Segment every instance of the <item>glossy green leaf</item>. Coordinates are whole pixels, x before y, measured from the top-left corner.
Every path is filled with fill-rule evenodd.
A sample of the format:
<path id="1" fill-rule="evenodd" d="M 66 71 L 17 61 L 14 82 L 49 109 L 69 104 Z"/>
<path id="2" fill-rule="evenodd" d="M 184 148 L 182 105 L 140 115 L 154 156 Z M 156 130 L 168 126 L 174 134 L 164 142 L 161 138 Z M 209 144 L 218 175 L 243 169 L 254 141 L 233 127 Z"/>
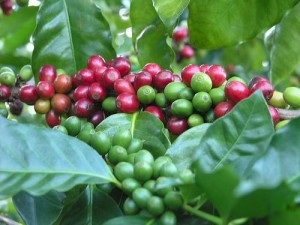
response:
<path id="1" fill-rule="evenodd" d="M 42 195 L 51 190 L 64 191 L 68 190 L 77 184 L 115 182 L 115 179 L 106 163 L 100 155 L 91 147 L 77 139 L 63 134 L 51 129 L 33 125 L 19 123 L 0 118 L 0 129 L 1 133 L 0 142 L 0 178 L 1 182 L 0 191 L 0 200 L 14 195 L 23 190 L 33 195 Z"/>
<path id="2" fill-rule="evenodd" d="M 226 0 L 216 1 L 204 0 L 202 1 L 191 1 L 189 5 L 189 14 L 188 23 L 190 34 L 190 40 L 192 45 L 197 48 L 214 49 L 226 46 L 234 45 L 242 41 L 245 41 L 255 37 L 258 34 L 265 29 L 269 28 L 280 21 L 287 10 L 295 5 L 299 1 L 295 0 L 280 1 L 282 0 L 265 0 L 267 1 L 254 0 L 246 1 Z"/>
<path id="3" fill-rule="evenodd" d="M 13 202 L 18 212 L 24 221 L 28 225 L 47 225 L 52 224 L 57 219 L 63 208 L 63 202 L 66 194 L 58 192 L 51 191 L 46 194 L 41 196 L 33 196 L 25 192 L 21 192 L 13 197 Z"/>
<path id="4" fill-rule="evenodd" d="M 102 225 L 129 225 L 127 224 L 134 225 L 138 225 L 147 224 L 147 223 L 149 220 L 149 218 L 146 218 L 141 216 L 135 215 L 137 216 L 127 216 L 117 217 L 107 221 Z"/>
<path id="5" fill-rule="evenodd" d="M 300 54 L 299 56 L 300 46 L 299 40 L 300 38 L 300 2 L 291 10 L 285 16 L 279 24 L 275 27 L 273 43 L 270 54 L 270 62 L 271 66 L 270 71 L 270 77 L 273 84 L 277 85 L 289 78 L 296 67 L 300 62 Z"/>
<path id="6" fill-rule="evenodd" d="M 166 154 L 167 154 L 171 157 L 172 161 L 177 167 L 180 171 L 186 168 L 190 168 L 192 162 L 194 158 L 196 151 L 202 151 L 198 147 L 203 136 L 210 125 L 209 123 L 206 123 L 189 129 L 180 135 L 178 137 L 172 144 L 170 148 L 167 150 Z"/>
<path id="7" fill-rule="evenodd" d="M 71 205 L 67 205 L 64 209 L 61 216 L 55 224 L 66 225 L 80 225 L 84 224 L 97 225 L 102 225 L 106 221 L 112 218 L 122 216 L 122 212 L 115 200 L 106 193 L 93 186 L 89 186 L 78 197 Z"/>
<path id="8" fill-rule="evenodd" d="M 238 170 L 241 175 L 248 170 L 252 165 L 253 161 L 266 149 L 272 137 L 274 130 L 273 125 L 266 102 L 261 93 L 257 91 L 248 98 L 236 105 L 232 111 L 225 116 L 215 121 L 207 130 L 205 134 L 204 134 L 196 151 L 196 157 L 198 165 L 206 172 L 210 173 L 226 164 L 229 164 Z"/>
<path id="9" fill-rule="evenodd" d="M 270 225 L 283 225 L 281 224 L 290 225 L 298 225 L 300 220 L 300 211 L 299 207 L 295 208 L 292 208 L 283 212 L 275 214 L 270 217 Z"/>
<path id="10" fill-rule="evenodd" d="M 166 41 L 168 35 L 166 29 L 164 25 L 160 19 L 153 5 L 152 0 L 132 0 L 130 7 L 130 17 L 132 25 L 132 39 L 138 58 L 139 62 L 142 66 L 149 62 L 153 62 L 158 63 L 161 67 L 166 69 L 171 67 L 170 65 L 174 58 L 174 54 L 173 54 L 171 49 L 168 45 Z"/>
<path id="11" fill-rule="evenodd" d="M 29 42 L 30 37 L 34 30 L 36 22 L 36 15 L 39 7 L 24 7 L 15 12 L 9 16 L 0 19 L 0 28 L 1 26 L 0 35 L 0 40 L 2 40 L 4 44 L 0 48 L 2 54 L 8 54 L 11 52 L 15 52 L 16 48 L 20 47 L 24 45 Z"/>
<path id="12" fill-rule="evenodd" d="M 108 22 L 104 18 L 100 9 L 96 6 L 92 0 L 77 1 L 69 0 L 47 0 L 42 2 L 37 18 L 37 26 L 34 35 L 34 44 L 35 46 L 32 61 L 33 68 L 36 74 L 42 65 L 47 64 L 53 64 L 57 68 L 61 68 L 71 75 L 80 69 L 86 67 L 88 57 L 94 54 L 101 54 L 107 61 L 115 57 L 115 52 L 112 46 L 111 34 Z"/>
<path id="13" fill-rule="evenodd" d="M 172 34 L 172 32 L 175 26 L 178 19 L 181 15 L 188 5 L 190 1 L 188 0 L 177 0 L 176 2 L 173 0 L 166 0 L 162 1 L 158 0 L 152 0 L 155 8 L 160 18 L 166 27 L 170 34 Z"/>
<path id="14" fill-rule="evenodd" d="M 144 148 L 152 152 L 155 157 L 165 154 L 166 150 L 170 146 L 170 142 L 164 130 L 165 130 L 164 125 L 158 118 L 151 114 L 147 112 L 136 112 L 138 113 L 130 114 L 120 113 L 111 115 L 101 122 L 96 128 L 97 131 L 100 130 L 106 133 L 112 137 L 116 131 L 122 128 L 126 128 L 131 129 L 131 134 L 132 132 L 133 137 L 144 140 Z"/>

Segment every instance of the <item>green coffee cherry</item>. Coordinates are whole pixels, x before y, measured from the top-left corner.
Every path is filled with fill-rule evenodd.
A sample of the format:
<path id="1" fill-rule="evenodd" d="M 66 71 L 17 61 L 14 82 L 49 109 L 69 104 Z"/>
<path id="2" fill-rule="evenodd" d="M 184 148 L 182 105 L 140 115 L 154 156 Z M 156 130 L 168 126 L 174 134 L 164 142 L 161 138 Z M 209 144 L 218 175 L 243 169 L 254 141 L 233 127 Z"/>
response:
<path id="1" fill-rule="evenodd" d="M 136 188 L 132 193 L 132 198 L 137 205 L 141 208 L 143 209 L 146 208 L 148 202 L 152 195 L 152 194 L 148 189 L 141 187 L 140 188 Z"/>
<path id="2" fill-rule="evenodd" d="M 124 179 L 123 178 L 122 185 L 122 189 L 125 193 L 129 195 L 136 189 L 140 187 L 141 187 L 140 181 L 139 183 L 136 179 L 135 179 L 132 177 L 128 177 Z"/>
<path id="3" fill-rule="evenodd" d="M 128 154 L 135 153 L 142 149 L 143 147 L 143 145 L 144 141 L 140 139 L 134 138 L 133 137 L 127 149 L 127 152 Z"/>
<path id="4" fill-rule="evenodd" d="M 211 90 L 212 86 L 212 81 L 210 77 L 205 73 L 199 72 L 194 75 L 191 80 L 191 88 L 196 92 L 209 92 Z"/>
<path id="5" fill-rule="evenodd" d="M 181 82 L 172 82 L 168 84 L 167 84 L 165 88 L 164 89 L 164 94 L 166 98 L 169 102 L 172 102 L 179 98 L 179 95 L 183 89 L 187 87 L 185 83 Z"/>
<path id="6" fill-rule="evenodd" d="M 0 83 L 6 85 L 10 87 L 13 86 L 16 82 L 16 76 L 13 72 L 5 71 L 1 73 L 0 76 Z"/>
<path id="7" fill-rule="evenodd" d="M 126 179 L 127 178 L 132 178 L 134 175 L 134 169 L 133 165 L 127 162 L 119 162 L 114 168 L 114 174 L 119 181 L 122 181 Z"/>
<path id="8" fill-rule="evenodd" d="M 127 154 L 128 156 L 126 149 L 123 147 L 118 145 L 114 145 L 109 149 L 108 156 L 107 156 L 109 161 L 113 164 L 115 165 L 120 162 L 125 162 L 127 159 Z"/>
<path id="9" fill-rule="evenodd" d="M 134 215 L 138 213 L 140 209 L 139 207 L 134 200 L 128 197 L 124 202 L 123 206 L 123 210 L 126 215 Z"/>
<path id="10" fill-rule="evenodd" d="M 81 124 L 82 122 L 80 118 L 76 116 L 71 116 L 67 118 L 62 124 L 67 130 L 69 135 L 74 136 L 75 136 L 80 133 L 81 128 Z"/>
<path id="11" fill-rule="evenodd" d="M 296 87 L 289 87 L 285 89 L 283 93 L 283 97 L 286 103 L 290 105 L 291 107 L 295 108 L 299 108 L 300 106 L 300 88 Z"/>
<path id="12" fill-rule="evenodd" d="M 19 76 L 21 79 L 21 80 L 26 82 L 32 79 L 34 75 L 32 69 L 31 65 L 25 65 L 20 69 Z"/>
<path id="13" fill-rule="evenodd" d="M 268 102 L 268 104 L 274 107 L 281 108 L 286 108 L 288 105 L 284 99 L 283 94 L 282 92 L 274 90 L 273 94 L 271 98 Z"/>
<path id="14" fill-rule="evenodd" d="M 132 140 L 132 135 L 129 128 L 128 130 L 127 128 L 125 129 L 119 129 L 114 135 L 112 139 L 112 145 L 118 145 L 123 147 L 127 149 L 130 144 Z"/>
<path id="15" fill-rule="evenodd" d="M 64 134 L 68 135 L 68 131 L 67 131 L 66 127 L 65 127 L 62 125 L 57 125 L 52 128 L 52 129 L 56 130 Z"/>
<path id="16" fill-rule="evenodd" d="M 96 131 L 92 136 L 90 141 L 90 145 L 101 155 L 103 156 L 108 153 L 111 147 L 111 141 L 109 136 L 105 133 L 101 131 Z"/>

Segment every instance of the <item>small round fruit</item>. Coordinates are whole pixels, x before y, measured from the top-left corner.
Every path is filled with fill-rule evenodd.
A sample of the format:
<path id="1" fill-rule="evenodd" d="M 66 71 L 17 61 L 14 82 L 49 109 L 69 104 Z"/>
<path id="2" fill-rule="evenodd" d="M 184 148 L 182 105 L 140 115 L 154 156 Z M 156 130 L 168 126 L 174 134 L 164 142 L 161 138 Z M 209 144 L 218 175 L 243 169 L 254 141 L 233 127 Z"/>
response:
<path id="1" fill-rule="evenodd" d="M 112 146 L 110 137 L 105 133 L 101 131 L 98 131 L 93 134 L 91 139 L 90 142 L 91 147 L 93 147 L 99 154 L 103 156 L 108 153 L 111 147 Z"/>
<path id="2" fill-rule="evenodd" d="M 277 130 L 287 125 L 290 121 L 291 120 L 283 120 L 279 121 L 275 126 L 276 131 Z"/>
<path id="3" fill-rule="evenodd" d="M 44 81 L 48 82 L 52 84 L 56 78 L 57 77 L 57 73 L 56 69 L 53 65 L 47 64 L 46 64 L 42 66 L 39 71 L 39 79 L 40 81 Z"/>
<path id="4" fill-rule="evenodd" d="M 262 91 L 262 93 L 264 97 L 267 101 L 270 100 L 274 92 L 274 86 L 267 80 L 261 80 L 259 81 L 254 84 L 253 85 L 250 89 L 250 92 L 253 93 L 258 90 Z"/>
<path id="5" fill-rule="evenodd" d="M 123 210 L 126 215 L 133 215 L 137 214 L 140 210 L 139 206 L 137 205 L 133 199 L 128 197 L 128 199 L 127 197 L 123 204 Z"/>
<path id="6" fill-rule="evenodd" d="M 116 105 L 117 109 L 121 112 L 128 113 L 133 113 L 137 111 L 138 111 L 139 107 L 139 101 L 136 95 L 131 93 L 121 93 L 121 94 L 117 96 L 116 101 Z"/>
<path id="7" fill-rule="evenodd" d="M 179 96 L 182 90 L 187 87 L 185 83 L 181 82 L 172 82 L 166 85 L 168 86 L 165 87 L 163 92 L 166 98 L 169 102 L 172 102 L 179 98 Z"/>
<path id="8" fill-rule="evenodd" d="M 50 99 L 54 96 L 55 92 L 55 90 L 52 84 L 53 83 L 50 83 L 46 81 L 39 81 L 36 87 L 37 93 L 40 98 L 46 99 Z"/>
<path id="9" fill-rule="evenodd" d="M 185 44 L 182 48 L 179 53 L 182 57 L 186 59 L 190 59 L 194 57 L 195 53 L 195 51 L 189 44 Z"/>
<path id="10" fill-rule="evenodd" d="M 283 97 L 286 103 L 290 105 L 291 107 L 295 108 L 299 108 L 300 106 L 300 88 L 296 87 L 287 87 L 283 92 Z"/>
<path id="11" fill-rule="evenodd" d="M 107 97 L 103 100 L 102 105 L 103 110 L 107 112 L 112 114 L 117 112 L 116 99 L 116 97 L 112 96 L 108 96 L 110 97 Z"/>
<path id="12" fill-rule="evenodd" d="M 217 105 L 217 104 L 226 100 L 225 93 L 224 89 L 221 87 L 216 87 L 218 88 L 214 88 L 209 91 L 209 94 L 211 98 L 213 105 Z"/>
<path id="13" fill-rule="evenodd" d="M 191 127 L 192 127 L 200 125 L 204 123 L 204 120 L 203 116 L 202 116 L 199 114 L 193 114 L 189 116 L 187 121 L 190 128 Z"/>
<path id="14" fill-rule="evenodd" d="M 93 55 L 88 58 L 87 65 L 88 69 L 95 71 L 96 71 L 106 65 L 105 59 L 100 55 Z"/>
<path id="15" fill-rule="evenodd" d="M 162 91 L 166 86 L 168 84 L 172 82 L 173 80 L 173 73 L 171 71 L 167 70 L 161 70 L 161 71 L 157 73 L 154 77 L 153 81 L 153 85 L 158 91 Z"/>
<path id="16" fill-rule="evenodd" d="M 271 98 L 268 102 L 268 104 L 274 107 L 279 108 L 286 108 L 288 105 L 284 99 L 283 94 L 282 92 L 274 90 L 274 92 Z"/>
<path id="17" fill-rule="evenodd" d="M 182 69 L 181 74 L 182 81 L 188 86 L 190 86 L 192 77 L 195 75 L 193 74 L 200 72 L 199 66 L 195 64 L 190 64 L 186 66 Z"/>
<path id="18" fill-rule="evenodd" d="M 50 111 L 51 107 L 51 104 L 49 99 L 40 99 L 42 98 L 39 99 L 35 102 L 34 107 L 35 112 L 39 113 L 40 114 L 45 114 Z"/>
<path id="19" fill-rule="evenodd" d="M 212 101 L 210 95 L 206 92 L 199 92 L 195 94 L 192 100 L 193 107 L 199 112 L 206 112 L 210 109 L 212 105 Z"/>
<path id="20" fill-rule="evenodd" d="M 61 114 L 69 112 L 70 108 L 72 103 L 70 97 L 64 94 L 60 94 L 58 93 L 54 95 L 51 100 L 51 107 L 56 113 Z"/>
<path id="21" fill-rule="evenodd" d="M 147 203 L 147 207 L 146 207 L 149 213 L 155 216 L 157 216 L 161 214 L 165 211 L 165 208 L 164 203 L 161 197 L 155 196 L 151 196 L 148 201 Z"/>
<path id="22" fill-rule="evenodd" d="M 242 100 L 250 96 L 251 93 L 247 85 L 238 81 L 229 81 L 231 82 L 227 82 L 225 86 L 225 94 L 228 100 L 232 101 L 233 103 L 237 103 Z"/>
<path id="23" fill-rule="evenodd" d="M 16 83 L 16 76 L 15 74 L 11 72 L 5 71 L 6 72 L 2 72 L 0 75 L 0 83 L 7 86 L 11 87 L 12 86 Z"/>
<path id="24" fill-rule="evenodd" d="M 162 121 L 163 123 L 165 120 L 164 114 L 161 108 L 157 106 L 153 105 L 149 105 L 151 106 L 148 106 L 143 110 L 152 114 Z"/>
<path id="25" fill-rule="evenodd" d="M 131 195 L 132 192 L 136 189 L 140 187 L 141 187 L 140 181 L 139 183 L 136 179 L 135 179 L 131 177 L 126 177 L 126 178 L 122 180 L 122 187 L 121 187 L 122 189 L 126 194 Z"/>
<path id="26" fill-rule="evenodd" d="M 32 69 L 31 65 L 27 64 L 29 65 L 25 65 L 20 69 L 19 76 L 21 80 L 26 82 L 32 79 L 34 75 Z"/>
<path id="27" fill-rule="evenodd" d="M 92 114 L 94 112 L 95 106 L 91 99 L 86 98 L 82 98 L 75 102 L 74 108 L 74 112 L 78 117 L 85 118 L 89 118 Z"/>
<path id="28" fill-rule="evenodd" d="M 82 98 L 88 98 L 89 86 L 87 85 L 78 85 L 74 90 L 72 94 L 72 97 L 74 101 L 77 101 Z"/>
<path id="29" fill-rule="evenodd" d="M 182 196 L 180 192 L 176 191 L 170 191 L 165 195 L 163 200 L 166 207 L 170 209 L 175 211 L 176 210 L 180 209 L 183 205 L 184 201 Z"/>
<path id="30" fill-rule="evenodd" d="M 62 125 L 57 125 L 53 127 L 53 129 L 58 131 L 64 134 L 68 135 L 68 132 L 66 128 Z"/>
<path id="31" fill-rule="evenodd" d="M 118 94 L 120 94 L 124 92 L 135 94 L 135 90 L 131 82 L 127 80 L 126 80 L 123 78 L 119 79 L 117 79 L 114 83 L 114 91 Z"/>
<path id="32" fill-rule="evenodd" d="M 163 165 L 168 162 L 172 162 L 171 161 L 170 157 L 169 157 L 165 155 L 164 156 L 160 156 L 157 158 L 155 160 L 153 164 L 153 176 L 154 178 L 158 178 L 160 176 L 160 172 Z"/>
<path id="33" fill-rule="evenodd" d="M 191 171 L 192 170 L 187 168 L 185 169 L 184 169 L 180 171 L 178 176 L 182 183 L 183 184 L 194 184 L 195 182 L 195 174 Z"/>
<path id="34" fill-rule="evenodd" d="M 129 178 L 133 178 L 134 176 L 134 167 L 131 163 L 127 162 L 118 162 L 114 168 L 114 174 L 119 181 L 122 181 Z"/>
<path id="35" fill-rule="evenodd" d="M 184 99 L 178 99 L 173 102 L 172 101 L 171 108 L 171 113 L 175 116 L 179 117 L 180 118 L 184 118 L 188 117 L 192 114 L 194 110 L 192 102 L 188 100 Z"/>
<path id="36" fill-rule="evenodd" d="M 136 138 L 132 138 L 132 139 L 128 147 L 127 148 L 127 152 L 128 154 L 135 153 L 142 149 L 143 147 L 143 143 L 144 141 L 140 139 Z"/>
<path id="37" fill-rule="evenodd" d="M 157 73 L 161 71 L 161 67 L 158 64 L 154 63 L 147 63 L 142 69 L 142 70 L 147 72 L 150 73 L 153 78 Z"/>
<path id="38" fill-rule="evenodd" d="M 190 100 L 194 99 L 193 98 L 195 93 L 194 92 L 192 88 L 188 87 L 181 89 L 181 91 L 179 93 L 178 98 Z"/>
<path id="39" fill-rule="evenodd" d="M 251 81 L 250 79 L 248 86 L 250 90 L 256 83 L 257 83 L 261 81 L 271 82 L 268 80 L 268 79 L 262 76 L 255 76 L 251 78 Z"/>
<path id="40" fill-rule="evenodd" d="M 120 162 L 123 162 L 127 160 L 127 154 L 128 156 L 126 149 L 124 147 L 116 145 L 114 145 L 109 149 L 108 156 L 107 156 L 109 161 L 113 164 L 115 165 Z"/>
<path id="41" fill-rule="evenodd" d="M 205 73 L 201 72 L 195 73 L 191 80 L 191 88 L 192 88 L 194 92 L 209 92 L 211 90 L 212 86 L 212 81 L 210 77 Z"/>
<path id="42" fill-rule="evenodd" d="M 62 75 L 57 76 L 53 83 L 53 86 L 56 92 L 56 93 L 60 93 L 65 94 L 70 92 L 72 88 L 72 79 L 69 75 L 65 74 L 60 74 Z"/>
<path id="43" fill-rule="evenodd" d="M 81 129 L 81 119 L 79 117 L 75 116 L 71 116 L 69 117 L 65 120 L 63 121 L 62 125 L 66 127 L 67 130 L 69 135 L 74 136 L 78 135 Z"/>
<path id="44" fill-rule="evenodd" d="M 143 149 L 139 151 L 135 154 L 134 160 L 134 164 L 138 163 L 139 162 L 149 162 L 147 163 L 152 164 L 154 162 L 154 158 L 153 155 L 147 150 Z"/>
<path id="45" fill-rule="evenodd" d="M 57 113 L 53 110 L 51 110 L 46 114 L 45 118 L 47 125 L 52 128 L 53 127 L 60 124 L 61 122 L 61 118 L 60 114 Z"/>
<path id="46" fill-rule="evenodd" d="M 134 178 L 143 183 L 151 178 L 153 174 L 153 169 L 151 164 L 145 161 L 140 161 L 136 163 L 135 162 L 134 169 Z"/>
<path id="47" fill-rule="evenodd" d="M 155 100 L 154 101 L 156 105 L 162 108 L 166 107 L 167 103 L 167 100 L 164 93 L 157 93 L 155 97 Z"/>
<path id="48" fill-rule="evenodd" d="M 137 97 L 140 102 L 140 103 L 144 104 L 148 104 L 152 103 L 155 99 L 156 93 L 155 89 L 151 86 L 149 85 L 145 85 L 141 87 L 140 87 L 137 92 Z"/>
<path id="49" fill-rule="evenodd" d="M 129 60 L 126 57 L 120 56 L 117 57 L 112 60 L 111 66 L 118 70 L 121 75 L 121 77 L 122 77 L 128 74 L 131 70 L 131 64 Z"/>
<path id="50" fill-rule="evenodd" d="M 93 83 L 94 81 L 95 83 L 94 71 L 87 68 L 84 68 L 80 70 L 74 75 L 75 77 L 75 78 L 79 84 L 84 85 L 89 85 Z"/>
<path id="51" fill-rule="evenodd" d="M 124 128 L 122 128 L 118 130 L 117 131 L 113 136 L 112 141 L 112 145 L 118 145 L 124 147 L 126 149 L 128 148 L 132 140 L 132 135 L 130 129 Z"/>
<path id="52" fill-rule="evenodd" d="M 11 91 L 9 87 L 7 85 L 1 84 L 0 85 L 0 101 L 7 101 L 11 95 Z"/>
<path id="53" fill-rule="evenodd" d="M 154 78 L 149 72 L 145 71 L 140 71 L 142 72 L 137 73 L 134 80 L 133 84 L 134 88 L 136 91 L 141 87 L 145 85 L 150 85 L 151 87 Z"/>
<path id="54" fill-rule="evenodd" d="M 91 139 L 95 132 L 94 128 L 93 128 L 86 126 L 87 127 L 82 127 L 80 131 L 76 137 L 80 140 L 88 144 L 90 144 Z"/>
<path id="55" fill-rule="evenodd" d="M 176 225 L 177 223 L 177 219 L 175 213 L 172 211 L 166 211 L 160 216 L 159 221 L 161 225 Z"/>
<path id="56" fill-rule="evenodd" d="M 188 129 L 188 125 L 187 120 L 186 118 L 179 118 L 174 116 L 172 117 L 171 117 L 167 123 L 167 127 L 170 133 L 174 134 L 175 135 L 179 135 Z"/>
<path id="57" fill-rule="evenodd" d="M 165 162 L 167 163 L 163 164 L 160 170 L 160 176 L 165 177 L 176 177 L 178 174 L 178 170 L 174 163 L 172 162 Z"/>
<path id="58" fill-rule="evenodd" d="M 275 127 L 276 125 L 280 120 L 280 115 L 277 109 L 269 105 L 268 107 L 273 123 Z"/>
<path id="59" fill-rule="evenodd" d="M 229 101 L 224 101 L 226 102 L 221 102 L 216 105 L 214 109 L 214 114 L 216 118 L 219 118 L 225 115 L 229 112 L 231 111 L 234 106 L 234 104 L 233 103 Z"/>
<path id="60" fill-rule="evenodd" d="M 105 118 L 105 115 L 103 111 L 101 110 L 96 111 L 92 112 L 89 118 L 88 117 L 88 121 L 94 125 L 95 127 L 101 123 Z"/>
<path id="61" fill-rule="evenodd" d="M 213 88 L 214 87 L 218 87 L 222 85 L 225 82 L 227 75 L 226 71 L 222 66 L 218 65 L 212 65 L 207 69 L 205 73 L 208 74 L 212 81 Z"/>
<path id="62" fill-rule="evenodd" d="M 152 194 L 148 189 L 141 187 L 137 188 L 132 192 L 132 198 L 135 203 L 141 208 L 143 209 L 146 208 L 147 204 L 149 200 L 152 196 Z"/>
<path id="63" fill-rule="evenodd" d="M 114 88 L 114 82 L 119 79 L 121 78 L 121 76 L 120 72 L 116 69 L 112 67 L 107 68 L 105 71 L 104 71 L 102 75 L 103 83 L 104 87 L 111 90 Z"/>
<path id="64" fill-rule="evenodd" d="M 107 92 L 103 85 L 97 82 L 93 82 L 95 83 L 90 84 L 87 95 L 91 99 L 95 102 L 101 102 L 106 98 L 107 94 Z"/>
<path id="65" fill-rule="evenodd" d="M 189 35 L 188 29 L 187 27 L 179 26 L 181 27 L 176 27 L 173 32 L 172 37 L 175 42 L 182 42 L 186 40 L 187 39 Z"/>

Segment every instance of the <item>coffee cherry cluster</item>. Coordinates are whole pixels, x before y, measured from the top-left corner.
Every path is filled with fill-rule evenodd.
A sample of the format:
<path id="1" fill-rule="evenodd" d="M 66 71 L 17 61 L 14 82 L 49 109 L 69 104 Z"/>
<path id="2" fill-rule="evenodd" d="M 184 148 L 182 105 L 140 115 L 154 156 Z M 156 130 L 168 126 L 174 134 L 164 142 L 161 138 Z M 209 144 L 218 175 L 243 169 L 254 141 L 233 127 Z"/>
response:
<path id="1" fill-rule="evenodd" d="M 194 57 L 195 55 L 195 51 L 193 47 L 189 44 L 189 35 L 188 28 L 185 26 L 178 26 L 173 30 L 172 39 L 172 46 L 175 52 L 176 52 L 176 58 L 178 63 L 184 59 L 190 59 Z"/>
<path id="2" fill-rule="evenodd" d="M 11 67 L 4 66 L 0 68 L 0 95 L 1 111 L 1 115 L 5 117 L 7 117 L 9 113 L 10 113 L 17 116 L 21 114 L 23 107 L 23 103 L 19 98 L 19 88 L 27 82 L 31 80 L 33 76 L 32 70 L 30 65 L 26 65 L 21 68 L 21 69 L 17 75 Z"/>

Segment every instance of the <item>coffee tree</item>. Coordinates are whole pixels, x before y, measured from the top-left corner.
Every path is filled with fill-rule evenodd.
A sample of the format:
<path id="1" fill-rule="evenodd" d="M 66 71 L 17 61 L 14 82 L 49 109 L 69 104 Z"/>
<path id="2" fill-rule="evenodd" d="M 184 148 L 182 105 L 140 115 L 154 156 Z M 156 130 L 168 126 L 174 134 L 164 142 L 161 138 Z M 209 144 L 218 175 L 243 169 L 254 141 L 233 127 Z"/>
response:
<path id="1" fill-rule="evenodd" d="M 298 1 L 242 1 L 134 0 L 130 1 L 72 0 L 47 0 L 39 1 L 17 0 L 0 0 L 2 12 L 0 16 L 0 152 L 0 197 L 3 203 L 0 209 L 0 221 L 5 224 L 47 225 L 52 224 L 103 224 L 107 225 L 134 224 L 162 225 L 185 224 L 248 224 L 297 225 L 300 218 L 299 195 L 300 154 L 299 150 L 300 102 L 299 71 L 300 6 Z"/>

